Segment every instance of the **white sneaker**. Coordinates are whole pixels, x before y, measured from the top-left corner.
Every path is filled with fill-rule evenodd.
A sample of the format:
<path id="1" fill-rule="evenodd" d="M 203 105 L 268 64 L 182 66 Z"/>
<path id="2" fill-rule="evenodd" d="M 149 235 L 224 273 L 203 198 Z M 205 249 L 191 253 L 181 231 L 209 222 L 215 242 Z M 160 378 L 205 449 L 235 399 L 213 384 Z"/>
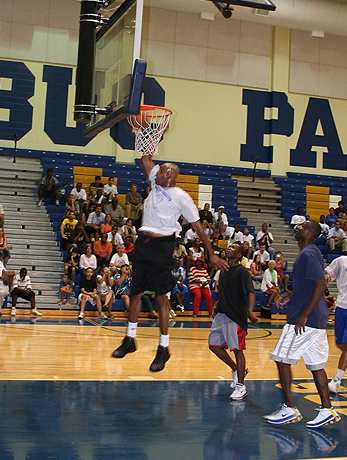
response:
<path id="1" fill-rule="evenodd" d="M 78 314 L 78 319 L 83 319 L 85 316 L 84 312 L 80 312 L 79 316 Z"/>
<path id="2" fill-rule="evenodd" d="M 238 382 L 238 377 L 237 370 L 232 372 L 233 379 L 230 385 L 230 388 L 233 390 Z M 249 372 L 249 369 L 247 368 L 246 367 L 244 376 L 246 377 Z"/>
<path id="3" fill-rule="evenodd" d="M 337 413 L 333 408 L 319 408 L 315 410 L 319 411 L 318 412 L 318 415 L 313 420 L 306 423 L 306 427 L 308 428 L 312 428 L 317 429 L 329 424 L 333 424 L 339 422 L 341 419 L 339 415 Z"/>
<path id="4" fill-rule="evenodd" d="M 16 309 L 17 308 L 13 307 L 11 309 L 11 316 L 15 316 L 16 314 Z"/>
<path id="5" fill-rule="evenodd" d="M 37 310 L 37 308 L 35 308 L 31 310 L 31 314 L 37 316 L 42 316 L 42 313 Z"/>
<path id="6" fill-rule="evenodd" d="M 173 309 L 171 309 L 169 313 L 170 318 L 174 317 L 178 316 L 177 315 Z"/>
<path id="7" fill-rule="evenodd" d="M 338 393 L 338 389 L 341 383 L 341 380 L 336 377 L 333 377 L 331 381 L 328 384 L 329 391 L 332 393 Z"/>
<path id="8" fill-rule="evenodd" d="M 243 384 L 238 384 L 240 383 L 236 384 L 234 391 L 231 394 L 229 398 L 231 400 L 240 400 L 244 399 L 247 395 L 247 390 L 245 385 Z"/>
<path id="9" fill-rule="evenodd" d="M 59 200 L 56 200 L 55 203 L 56 206 L 60 206 L 60 204 Z"/>
<path id="10" fill-rule="evenodd" d="M 43 203 L 43 200 L 39 200 L 38 205 L 38 207 L 41 207 Z"/>
<path id="11" fill-rule="evenodd" d="M 298 422 L 302 420 L 302 416 L 300 412 L 297 407 L 289 407 L 284 403 L 280 408 L 280 409 L 276 411 L 269 415 L 263 417 L 269 424 L 276 425 L 281 425 L 289 423 L 294 423 Z"/>
<path id="12" fill-rule="evenodd" d="M 183 305 L 178 305 L 177 308 L 183 313 L 185 310 Z"/>
<path id="13" fill-rule="evenodd" d="M 108 318 L 102 311 L 100 314 L 99 312 L 98 318 L 101 319 L 108 319 Z"/>

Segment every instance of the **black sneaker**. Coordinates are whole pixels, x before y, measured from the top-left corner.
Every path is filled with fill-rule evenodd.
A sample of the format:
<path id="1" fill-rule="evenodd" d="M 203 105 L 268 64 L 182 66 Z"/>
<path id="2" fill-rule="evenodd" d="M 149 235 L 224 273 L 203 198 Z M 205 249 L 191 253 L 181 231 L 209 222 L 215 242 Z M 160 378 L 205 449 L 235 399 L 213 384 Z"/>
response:
<path id="1" fill-rule="evenodd" d="M 169 360 L 170 356 L 169 351 L 167 347 L 158 346 L 158 348 L 156 356 L 150 367 L 150 371 L 155 372 L 157 372 L 163 370 L 165 366 L 165 363 Z"/>
<path id="2" fill-rule="evenodd" d="M 136 351 L 136 346 L 134 338 L 126 337 L 123 340 L 121 345 L 112 353 L 112 357 L 119 358 L 123 358 L 126 354 L 131 353 Z"/>

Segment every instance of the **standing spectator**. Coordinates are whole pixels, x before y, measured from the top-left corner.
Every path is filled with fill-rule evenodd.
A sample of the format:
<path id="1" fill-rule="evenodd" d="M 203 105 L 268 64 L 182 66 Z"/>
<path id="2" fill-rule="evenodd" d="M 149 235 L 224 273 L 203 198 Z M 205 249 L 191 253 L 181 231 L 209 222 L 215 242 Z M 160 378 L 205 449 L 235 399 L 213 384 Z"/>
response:
<path id="1" fill-rule="evenodd" d="M 101 239 L 95 242 L 93 247 L 94 253 L 97 259 L 97 265 L 98 269 L 101 269 L 104 265 L 108 266 L 112 253 L 112 244 L 108 241 L 107 240 L 107 235 L 108 234 L 104 233 L 101 235 Z"/>
<path id="2" fill-rule="evenodd" d="M 280 286 L 284 287 L 284 292 L 289 292 L 288 286 L 289 280 L 289 274 L 284 274 L 284 271 L 286 267 L 286 262 L 287 261 L 283 260 L 283 256 L 281 252 L 276 253 L 275 265 L 275 269 L 277 273 L 278 277 L 278 282 Z"/>
<path id="3" fill-rule="evenodd" d="M 112 309 L 114 301 L 114 293 L 112 289 L 114 284 L 114 280 L 108 267 L 104 267 L 101 271 L 97 278 L 97 292 L 100 298 L 103 303 L 105 309 L 107 306 L 108 311 L 107 315 L 109 319 L 113 319 L 115 317 L 112 313 Z"/>
<path id="4" fill-rule="evenodd" d="M 71 247 L 65 259 L 64 264 L 64 273 L 65 275 L 69 275 L 69 277 L 71 277 L 72 284 L 74 284 L 76 275 L 78 273 L 79 269 L 79 263 L 80 259 L 76 247 Z"/>
<path id="5" fill-rule="evenodd" d="M 301 209 L 303 208 L 299 207 L 297 209 L 297 214 L 292 216 L 290 224 L 293 229 L 295 229 L 297 225 L 299 225 L 306 221 L 306 216 L 302 215 L 303 210 Z"/>
<path id="6" fill-rule="evenodd" d="M 142 198 L 140 194 L 138 193 L 136 184 L 132 184 L 131 186 L 131 190 L 126 194 L 126 203 L 124 206 L 125 211 L 126 209 L 126 214 L 129 219 L 131 216 L 131 211 L 136 211 L 136 214 L 135 219 L 138 219 L 142 212 Z"/>
<path id="7" fill-rule="evenodd" d="M 259 250 L 254 252 L 253 256 L 253 260 L 258 254 L 260 256 L 262 269 L 264 272 L 268 267 L 268 263 L 270 260 L 270 255 L 266 250 L 266 244 L 264 243 L 260 243 L 259 246 Z"/>
<path id="8" fill-rule="evenodd" d="M 75 206 L 76 212 L 77 214 L 81 215 L 86 212 L 86 204 L 87 196 L 86 191 L 82 188 L 82 184 L 83 183 L 79 182 L 76 184 L 76 188 L 72 188 L 71 195 L 75 196 Z"/>
<path id="9" fill-rule="evenodd" d="M 114 277 L 114 287 L 115 295 L 116 299 L 120 299 L 124 302 L 126 310 L 129 311 L 130 303 L 131 287 L 132 283 L 131 268 L 129 265 L 125 264 L 120 267 L 120 273 L 116 273 Z"/>
<path id="10" fill-rule="evenodd" d="M 328 224 L 330 228 L 334 225 L 335 222 L 339 220 L 337 215 L 335 213 L 335 209 L 332 207 L 330 207 L 329 210 L 329 214 L 327 214 L 325 220 L 326 224 Z"/>
<path id="11" fill-rule="evenodd" d="M 74 212 L 70 210 L 68 217 L 64 219 L 63 220 L 60 229 L 62 237 L 62 248 L 64 252 L 73 231 L 76 227 L 78 223 L 78 221 Z"/>
<path id="12" fill-rule="evenodd" d="M 112 225 L 111 221 L 112 219 L 110 214 L 106 214 L 105 219 L 105 221 L 101 224 L 100 229 L 100 233 L 108 233 L 112 231 Z"/>
<path id="13" fill-rule="evenodd" d="M 212 225 L 213 223 L 213 216 L 210 210 L 209 211 L 210 207 L 209 203 L 205 203 L 204 207 L 203 209 L 199 211 L 200 222 L 202 223 L 205 219 L 206 220 L 208 224 Z"/>
<path id="14" fill-rule="evenodd" d="M 125 224 L 121 229 L 120 233 L 124 240 L 126 238 L 124 237 L 130 236 L 131 238 L 132 243 L 134 243 L 136 240 L 136 230 L 134 226 L 131 218 L 128 218 L 125 223 Z"/>
<path id="15" fill-rule="evenodd" d="M 117 187 L 114 184 L 114 177 L 109 177 L 108 182 L 108 184 L 105 184 L 103 190 L 103 194 L 108 202 L 111 202 L 113 197 L 117 195 L 118 193 Z"/>
<path id="16" fill-rule="evenodd" d="M 71 245 L 77 248 L 78 252 L 84 252 L 85 248 L 85 245 L 90 243 L 90 239 L 84 227 L 83 222 L 79 221 L 77 225 L 73 231 L 72 232 L 68 240 L 67 249 L 67 250 L 71 249 Z"/>
<path id="17" fill-rule="evenodd" d="M 104 184 L 101 181 L 101 177 L 97 175 L 96 177 L 95 175 L 95 182 L 91 183 L 89 187 L 89 198 L 92 198 L 96 196 L 98 189 L 101 193 L 101 196 L 104 188 Z"/>
<path id="18" fill-rule="evenodd" d="M 222 235 L 225 231 L 228 225 L 228 220 L 227 216 L 224 212 L 225 208 L 222 204 L 218 207 L 218 211 L 215 212 L 213 218 L 213 223 L 215 227 L 216 231 L 219 236 Z"/>
<path id="19" fill-rule="evenodd" d="M 275 262 L 274 260 L 270 260 L 268 266 L 270 267 L 266 270 L 265 270 L 262 282 L 261 288 L 262 292 L 265 292 L 270 295 L 270 296 L 267 302 L 267 305 L 273 301 L 281 292 L 278 286 L 278 278 L 277 273 L 275 270 Z"/>
<path id="20" fill-rule="evenodd" d="M 92 252 L 92 248 L 91 244 L 87 244 L 85 248 L 85 254 L 81 254 L 79 266 L 80 267 L 81 275 L 84 276 L 86 275 L 86 271 L 88 267 L 93 268 L 91 269 L 96 270 L 97 266 L 97 261 L 96 257 Z"/>
<path id="21" fill-rule="evenodd" d="M 325 215 L 323 214 L 321 215 L 320 216 L 320 221 L 319 223 L 321 228 L 321 232 L 320 237 L 322 237 L 326 239 L 328 235 L 329 231 L 329 226 L 326 222 L 325 219 Z"/>
<path id="22" fill-rule="evenodd" d="M 102 225 L 105 219 L 105 215 L 102 211 L 102 207 L 101 205 L 97 205 L 94 212 L 90 213 L 87 220 L 86 227 L 87 234 L 90 235 L 96 232 L 96 231 L 100 231 L 101 223 Z"/>
<path id="23" fill-rule="evenodd" d="M 42 206 L 43 202 L 43 198 L 50 195 L 55 197 L 55 202 L 56 206 L 60 206 L 59 199 L 59 183 L 58 179 L 53 176 L 53 168 L 48 168 L 45 176 L 42 177 L 39 184 L 39 192 L 38 190 L 39 199 L 38 206 Z"/>
<path id="24" fill-rule="evenodd" d="M 338 203 L 338 207 L 334 210 L 335 215 L 339 218 L 341 213 L 342 213 L 346 214 L 347 212 L 344 207 L 344 203 L 341 199 Z"/>
<path id="25" fill-rule="evenodd" d="M 85 316 L 85 312 L 84 314 L 86 302 L 89 301 L 92 305 L 96 307 L 99 313 L 98 318 L 101 319 L 107 319 L 107 317 L 102 311 L 101 302 L 99 297 L 97 294 L 97 283 L 93 275 L 93 269 L 90 267 L 86 269 L 85 276 L 81 280 L 79 287 L 80 287 L 80 293 L 78 298 L 80 302 L 80 313 L 77 319 L 83 319 Z"/>
<path id="26" fill-rule="evenodd" d="M 114 196 L 111 201 L 111 203 L 107 203 L 104 207 L 105 214 L 106 213 L 111 215 L 112 226 L 113 225 L 118 225 L 116 226 L 120 228 L 124 225 L 124 213 L 122 207 L 118 204 L 118 200 L 117 196 Z"/>
<path id="27" fill-rule="evenodd" d="M 23 299 L 29 301 L 31 305 L 31 314 L 37 316 L 42 316 L 42 313 L 37 310 L 35 302 L 35 294 L 32 290 L 31 281 L 29 275 L 27 275 L 27 268 L 21 268 L 19 274 L 14 277 L 13 282 L 11 295 L 12 299 L 12 303 L 11 316 L 16 316 L 16 304 L 18 297 Z"/>
<path id="28" fill-rule="evenodd" d="M 335 253 L 335 246 L 342 247 L 342 253 L 346 253 L 347 251 L 347 239 L 346 234 L 340 227 L 340 222 L 335 220 L 334 227 L 330 228 L 327 239 L 327 243 L 330 248 L 331 253 Z"/>
<path id="29" fill-rule="evenodd" d="M 7 244 L 7 238 L 4 233 L 4 230 L 1 226 L 0 229 L 0 254 L 4 265 L 6 268 L 9 258 L 10 260 L 10 254 L 9 250 L 12 250 L 12 246 Z"/>
<path id="30" fill-rule="evenodd" d="M 116 251 L 117 245 L 123 245 L 123 240 L 121 236 L 118 232 L 118 228 L 117 225 L 113 225 L 112 227 L 112 231 L 107 233 L 109 243 L 110 241 L 111 243 L 113 248 L 112 253 L 113 255 Z"/>
<path id="31" fill-rule="evenodd" d="M 60 283 L 59 290 L 61 297 L 60 301 L 58 301 L 58 305 L 63 305 L 65 296 L 66 296 L 66 300 L 65 304 L 66 306 L 70 305 L 70 297 L 73 291 L 74 287 L 69 275 L 68 274 L 64 274 L 63 279 Z"/>
<path id="32" fill-rule="evenodd" d="M 268 231 L 268 226 L 265 222 L 262 225 L 262 230 L 257 233 L 256 239 L 258 247 L 260 247 L 260 243 L 265 243 L 266 247 L 266 251 L 270 254 L 270 258 L 273 259 L 275 258 L 275 251 L 271 246 L 274 240 L 272 233 Z"/>
<path id="33" fill-rule="evenodd" d="M 212 298 L 209 285 L 210 279 L 207 270 L 203 266 L 203 260 L 199 257 L 195 262 L 195 266 L 191 267 L 189 273 L 189 289 L 192 293 L 194 297 L 193 304 L 193 317 L 197 317 L 199 309 L 202 294 L 205 299 L 206 303 L 209 314 L 212 315 Z"/>
<path id="34" fill-rule="evenodd" d="M 122 244 L 118 244 L 116 248 L 116 252 L 112 257 L 110 261 L 110 266 L 112 274 L 114 275 L 118 269 L 125 265 L 129 265 L 129 260 L 127 254 L 124 253 L 124 245 Z"/>
<path id="35" fill-rule="evenodd" d="M 261 263 L 260 254 L 256 254 L 258 255 L 255 255 L 252 264 L 251 262 L 250 270 L 252 281 L 259 282 L 257 283 L 262 283 L 263 277 L 263 275 Z"/>

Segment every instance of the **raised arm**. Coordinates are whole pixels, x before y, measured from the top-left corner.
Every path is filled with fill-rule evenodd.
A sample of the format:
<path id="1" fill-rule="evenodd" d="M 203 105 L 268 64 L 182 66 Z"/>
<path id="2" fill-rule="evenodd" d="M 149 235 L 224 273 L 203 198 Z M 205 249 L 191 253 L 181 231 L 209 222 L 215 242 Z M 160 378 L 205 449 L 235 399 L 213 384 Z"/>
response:
<path id="1" fill-rule="evenodd" d="M 145 174 L 148 179 L 149 177 L 149 175 L 152 169 L 154 168 L 155 164 L 152 159 L 152 155 L 150 155 L 146 154 L 141 157 L 141 165 Z"/>

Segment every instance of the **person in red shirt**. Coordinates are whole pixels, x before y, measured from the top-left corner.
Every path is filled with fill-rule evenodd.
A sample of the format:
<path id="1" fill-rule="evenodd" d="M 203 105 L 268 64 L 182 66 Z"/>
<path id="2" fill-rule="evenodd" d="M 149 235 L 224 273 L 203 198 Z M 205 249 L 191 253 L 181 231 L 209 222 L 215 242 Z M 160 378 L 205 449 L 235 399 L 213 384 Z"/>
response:
<path id="1" fill-rule="evenodd" d="M 212 315 L 212 298 L 209 285 L 210 279 L 206 269 L 203 266 L 203 261 L 201 258 L 197 258 L 195 262 L 195 266 L 191 267 L 189 271 L 189 289 L 192 293 L 194 297 L 193 304 L 193 316 L 196 317 L 199 310 L 200 303 L 202 294 L 205 299 L 206 303 L 209 314 Z"/>
<path id="2" fill-rule="evenodd" d="M 124 253 L 127 254 L 133 251 L 134 245 L 131 240 L 132 240 L 132 237 L 130 236 L 126 236 L 124 239 Z"/>
<path id="3" fill-rule="evenodd" d="M 99 271 L 104 265 L 108 266 L 112 253 L 112 246 L 111 242 L 107 241 L 107 234 L 103 233 L 100 240 L 97 240 L 94 244 L 93 250 L 95 255 L 97 259 L 97 267 Z"/>

